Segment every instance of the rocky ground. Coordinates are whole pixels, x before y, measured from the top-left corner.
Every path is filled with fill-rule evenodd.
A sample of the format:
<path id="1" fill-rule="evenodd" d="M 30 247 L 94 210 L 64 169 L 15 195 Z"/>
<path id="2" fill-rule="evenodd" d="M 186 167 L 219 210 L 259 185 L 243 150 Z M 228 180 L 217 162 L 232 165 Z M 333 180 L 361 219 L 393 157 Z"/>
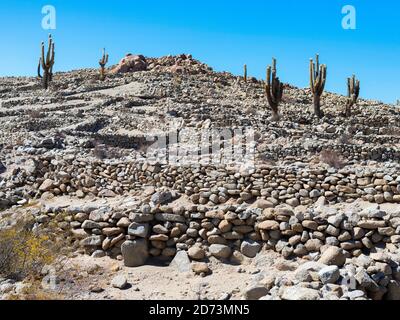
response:
<path id="1" fill-rule="evenodd" d="M 325 92 L 322 101 L 325 115 L 321 120 L 311 114 L 312 96 L 310 90 L 285 85 L 284 99 L 280 107 L 280 121 L 273 121 L 260 80 L 252 78 L 246 80 L 228 73 L 218 73 L 187 54 L 175 57 L 151 58 L 128 56 L 117 66 L 110 69 L 105 82 L 99 81 L 98 70 L 87 69 L 55 74 L 49 90 L 42 90 L 38 78 L 0 78 L 0 229 L 11 228 L 20 216 L 29 215 L 35 219 L 35 228 L 45 228 L 54 220 L 58 230 L 68 241 L 74 253 L 57 273 L 57 290 L 66 299 L 295 299 L 306 300 L 329 299 L 400 299 L 400 165 L 400 114 L 398 108 L 375 101 L 360 100 L 349 118 L 344 117 L 345 97 Z M 232 129 L 249 128 L 254 131 L 255 160 L 248 166 L 230 167 L 225 164 L 164 162 L 165 147 L 153 149 L 155 139 L 172 132 L 189 132 L 178 146 L 184 150 L 198 150 L 197 135 L 207 129 Z M 4 295 L 17 294 L 24 285 L 9 278 L 0 280 L 0 293 Z M 226 140 L 217 158 L 246 137 L 240 135 Z M 176 150 L 177 143 L 170 143 L 169 152 Z"/>

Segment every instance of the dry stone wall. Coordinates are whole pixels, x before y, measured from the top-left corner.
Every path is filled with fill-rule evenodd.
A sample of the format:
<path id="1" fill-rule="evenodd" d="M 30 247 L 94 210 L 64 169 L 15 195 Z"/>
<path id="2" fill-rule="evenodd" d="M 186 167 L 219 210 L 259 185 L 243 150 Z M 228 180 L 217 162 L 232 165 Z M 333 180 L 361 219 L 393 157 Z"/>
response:
<path id="1" fill-rule="evenodd" d="M 92 195 L 100 197 L 113 197 L 133 190 L 140 191 L 144 186 L 165 187 L 188 196 L 194 204 L 211 205 L 223 204 L 233 198 L 237 203 L 250 202 L 260 198 L 265 199 L 271 207 L 284 203 L 293 207 L 312 204 L 323 195 L 329 203 L 351 202 L 358 199 L 380 204 L 385 202 L 400 203 L 400 167 L 396 164 L 378 164 L 366 166 L 349 166 L 339 170 L 322 166 L 313 167 L 303 163 L 286 164 L 282 167 L 259 165 L 252 169 L 229 168 L 222 166 L 191 166 L 187 167 L 151 164 L 134 160 L 122 162 L 103 161 L 86 158 L 79 159 L 72 155 L 67 155 L 61 158 L 37 157 L 26 161 L 24 165 L 14 170 L 0 182 L 0 202 L 5 207 L 27 199 L 47 195 L 68 195 L 81 198 Z"/>

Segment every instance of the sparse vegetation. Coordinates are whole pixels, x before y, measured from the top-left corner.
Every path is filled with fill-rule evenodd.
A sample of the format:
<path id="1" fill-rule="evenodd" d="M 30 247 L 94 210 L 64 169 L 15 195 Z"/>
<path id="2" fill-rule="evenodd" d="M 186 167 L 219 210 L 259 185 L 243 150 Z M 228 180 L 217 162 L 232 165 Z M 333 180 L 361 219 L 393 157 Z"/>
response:
<path id="1" fill-rule="evenodd" d="M 332 167 L 336 169 L 339 169 L 344 167 L 344 164 L 341 158 L 338 154 L 338 153 L 332 150 L 327 149 L 322 151 L 319 156 L 321 162 L 325 163 Z"/>
<path id="2" fill-rule="evenodd" d="M 39 110 L 37 110 L 31 109 L 27 111 L 27 116 L 28 114 L 29 118 L 33 119 L 37 119 L 44 118 L 46 117 L 45 113 L 44 113 Z"/>
<path id="3" fill-rule="evenodd" d="M 51 34 L 49 35 L 48 44 L 48 50 L 46 56 L 45 53 L 45 46 L 44 42 L 42 42 L 41 47 L 41 58 L 39 59 L 38 70 L 38 77 L 42 79 L 42 85 L 43 89 L 48 89 L 49 84 L 52 80 L 53 76 L 53 70 L 55 55 L 55 47 Z M 41 75 L 41 67 L 43 70 L 43 75 Z"/>
<path id="4" fill-rule="evenodd" d="M 314 59 L 310 59 L 310 85 L 313 96 L 314 112 L 316 116 L 320 118 L 323 116 L 323 112 L 321 110 L 321 105 L 320 101 L 325 87 L 327 74 L 327 66 L 323 64 L 320 66 L 319 60 L 319 56 L 317 53 L 315 64 L 313 60 Z"/>
<path id="5" fill-rule="evenodd" d="M 276 60 L 274 57 L 272 60 L 272 67 L 270 66 L 267 67 L 266 86 L 266 93 L 268 102 L 272 110 L 272 114 L 274 115 L 271 117 L 275 120 L 279 120 L 279 113 L 278 106 L 282 99 L 283 93 L 283 85 L 277 76 L 276 64 Z"/>
<path id="6" fill-rule="evenodd" d="M 352 106 L 356 104 L 359 96 L 360 88 L 360 81 L 356 79 L 356 75 L 353 75 L 352 78 L 348 78 L 348 96 L 346 106 L 346 117 L 350 117 L 351 115 L 351 110 Z"/>
<path id="7" fill-rule="evenodd" d="M 21 220 L 14 227 L 6 229 L 0 231 L 0 275 L 7 278 L 12 278 L 19 279 L 29 277 L 37 278 L 39 276 L 43 266 L 48 265 L 55 261 L 58 253 L 50 237 L 50 234 L 32 230 L 33 225 L 32 221 Z"/>
<path id="8" fill-rule="evenodd" d="M 106 53 L 105 49 L 103 49 L 103 53 L 102 57 L 99 61 L 100 69 L 100 80 L 103 81 L 104 81 L 106 77 L 105 68 L 105 67 L 108 62 L 109 55 L 107 54 Z"/>
<path id="9" fill-rule="evenodd" d="M 95 157 L 101 160 L 106 159 L 113 159 L 120 158 L 124 156 L 124 153 L 122 149 L 110 147 L 98 141 L 93 141 L 92 143 L 94 147 L 92 152 Z"/>

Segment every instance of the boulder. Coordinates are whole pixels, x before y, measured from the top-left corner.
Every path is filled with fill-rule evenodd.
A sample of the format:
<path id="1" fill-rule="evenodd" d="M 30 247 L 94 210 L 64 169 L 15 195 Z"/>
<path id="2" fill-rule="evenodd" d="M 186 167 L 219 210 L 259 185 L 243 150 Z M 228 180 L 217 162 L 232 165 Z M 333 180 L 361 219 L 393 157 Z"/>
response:
<path id="1" fill-rule="evenodd" d="M 116 288 L 121 289 L 121 290 L 126 288 L 128 284 L 126 277 L 122 275 L 118 275 L 112 279 L 111 284 L 114 288 Z"/>
<path id="2" fill-rule="evenodd" d="M 134 240 L 128 240 L 124 242 L 121 246 L 121 250 L 125 266 L 130 267 L 136 267 L 144 265 L 149 255 L 148 248 L 148 243 L 146 239 L 136 239 Z"/>
<path id="3" fill-rule="evenodd" d="M 147 62 L 144 56 L 142 55 L 133 55 L 129 53 L 122 59 L 120 61 L 116 67 L 110 72 L 115 73 L 123 73 L 132 72 L 143 71 L 147 70 Z"/>
<path id="4" fill-rule="evenodd" d="M 340 267 L 344 265 L 346 258 L 343 252 L 343 250 L 337 247 L 333 246 L 332 246 L 328 248 L 322 253 L 322 254 L 318 262 L 328 265 L 335 265 Z"/>
<path id="5" fill-rule="evenodd" d="M 219 258 L 225 258 L 223 259 L 229 258 L 229 257 L 231 254 L 231 248 L 225 245 L 219 244 L 213 244 L 209 247 L 209 251 L 214 257 Z"/>
<path id="6" fill-rule="evenodd" d="M 386 298 L 388 300 L 400 300 L 400 282 L 394 281 L 396 280 L 392 280 L 389 282 L 388 289 L 388 290 Z"/>
<path id="7" fill-rule="evenodd" d="M 328 266 L 321 269 L 318 273 L 320 279 L 323 284 L 334 284 L 339 280 L 340 276 L 340 274 L 338 266 L 334 265 L 330 266 Z"/>
<path id="8" fill-rule="evenodd" d="M 202 273 L 206 274 L 210 273 L 210 270 L 207 264 L 208 263 L 200 262 L 195 262 L 197 263 L 192 263 L 191 267 L 193 272 L 197 274 L 202 274 Z"/>
<path id="9" fill-rule="evenodd" d="M 243 295 L 246 300 L 258 300 L 262 297 L 266 296 L 269 292 L 267 288 L 262 285 L 256 284 L 258 285 L 252 285 L 245 289 Z"/>
<path id="10" fill-rule="evenodd" d="M 192 246 L 194 247 L 189 248 L 188 253 L 189 257 L 194 260 L 201 260 L 205 257 L 205 253 L 203 249 L 199 247 L 195 246 Z"/>
<path id="11" fill-rule="evenodd" d="M 171 261 L 170 266 L 172 266 L 176 268 L 180 273 L 190 272 L 191 268 L 191 265 L 187 252 L 182 250 L 177 252 L 173 260 Z"/>
<path id="12" fill-rule="evenodd" d="M 163 192 L 158 192 L 154 193 L 151 197 L 151 202 L 155 205 L 162 205 L 167 203 L 171 201 L 172 200 L 172 196 L 171 192 L 167 191 L 161 191 Z"/>
<path id="13" fill-rule="evenodd" d="M 242 242 L 241 245 L 240 249 L 242 254 L 250 258 L 254 258 L 260 250 L 261 249 L 261 245 L 257 242 L 250 240 L 246 240 Z"/>
<path id="14" fill-rule="evenodd" d="M 54 181 L 51 179 L 46 179 L 46 181 L 45 179 L 41 185 L 40 184 L 39 190 L 43 192 L 44 192 L 48 191 L 52 189 L 54 185 Z"/>
<path id="15" fill-rule="evenodd" d="M 150 226 L 146 223 L 140 223 L 134 222 L 130 224 L 128 228 L 128 234 L 134 236 L 145 238 L 149 235 Z"/>

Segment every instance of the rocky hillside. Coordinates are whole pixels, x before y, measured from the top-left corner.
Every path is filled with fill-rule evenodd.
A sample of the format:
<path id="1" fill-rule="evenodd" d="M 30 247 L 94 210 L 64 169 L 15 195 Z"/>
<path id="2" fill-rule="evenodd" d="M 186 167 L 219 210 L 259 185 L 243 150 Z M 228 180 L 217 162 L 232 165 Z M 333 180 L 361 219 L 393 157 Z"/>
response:
<path id="1" fill-rule="evenodd" d="M 320 120 L 311 113 L 312 95 L 309 89 L 299 89 L 286 85 L 283 101 L 280 107 L 281 122 L 270 121 L 270 112 L 261 81 L 252 78 L 247 81 L 228 73 L 214 73 L 211 68 L 185 55 L 177 57 L 166 57 L 158 59 L 146 59 L 147 71 L 140 71 L 124 73 L 110 73 L 104 83 L 98 80 L 98 70 L 83 70 L 56 74 L 50 89 L 45 91 L 40 88 L 40 81 L 34 78 L 0 78 L 0 119 L 2 130 L 0 141 L 1 150 L 0 161 L 4 162 L 11 153 L 42 154 L 51 150 L 55 152 L 71 151 L 84 155 L 92 155 L 94 144 L 103 144 L 108 147 L 120 149 L 118 155 L 133 155 L 139 151 L 144 136 L 155 136 L 157 132 L 187 128 L 225 128 L 250 127 L 257 131 L 259 158 L 282 161 L 289 157 L 299 160 L 307 159 L 325 149 L 335 150 L 347 160 L 374 160 L 378 161 L 399 160 L 399 110 L 392 106 L 384 105 L 377 102 L 361 100 L 353 109 L 353 114 L 349 119 L 343 116 L 346 101 L 344 97 L 329 93 L 324 94 L 322 101 L 325 117 Z"/>
<path id="2" fill-rule="evenodd" d="M 279 120 L 272 119 L 262 81 L 218 72 L 187 55 L 152 58 L 128 55 L 118 65 L 108 69 L 105 81 L 99 81 L 99 71 L 89 69 L 55 74 L 48 90 L 41 89 L 40 80 L 33 78 L 0 78 L 0 230 L 14 226 L 20 216 L 29 215 L 35 232 L 52 228 L 76 253 L 89 255 L 94 259 L 108 258 L 121 261 L 125 267 L 142 267 L 151 259 L 169 263 L 180 272 L 189 272 L 206 277 L 222 262 L 241 264 L 248 259 L 263 259 L 264 255 L 277 254 L 294 263 L 287 271 L 296 271 L 290 278 L 280 277 L 264 282 L 265 269 L 249 288 L 234 289 L 223 297 L 258 299 L 400 299 L 399 267 L 400 221 L 400 141 L 400 113 L 397 107 L 360 99 L 349 117 L 345 117 L 346 97 L 328 93 L 322 96 L 323 118 L 313 116 L 311 90 L 294 88 L 286 83 Z M 241 151 L 234 156 L 236 167 L 224 162 L 184 162 L 180 156 L 172 157 L 178 149 L 195 155 L 210 156 L 211 147 L 202 155 L 198 136 L 213 129 L 241 132 L 234 136 L 220 136 L 214 159 L 222 159 L 244 141 L 253 153 L 243 158 Z M 170 133 L 180 133 L 178 142 L 171 140 Z M 168 145 L 156 144 L 168 135 Z M 89 292 L 100 293 L 99 286 L 93 286 Z M 119 277 L 117 288 L 127 284 Z M 251 129 L 250 138 L 240 129 Z M 351 286 L 343 282 L 347 279 L 355 279 Z M 7 290 L 17 290 L 11 284 Z"/>

